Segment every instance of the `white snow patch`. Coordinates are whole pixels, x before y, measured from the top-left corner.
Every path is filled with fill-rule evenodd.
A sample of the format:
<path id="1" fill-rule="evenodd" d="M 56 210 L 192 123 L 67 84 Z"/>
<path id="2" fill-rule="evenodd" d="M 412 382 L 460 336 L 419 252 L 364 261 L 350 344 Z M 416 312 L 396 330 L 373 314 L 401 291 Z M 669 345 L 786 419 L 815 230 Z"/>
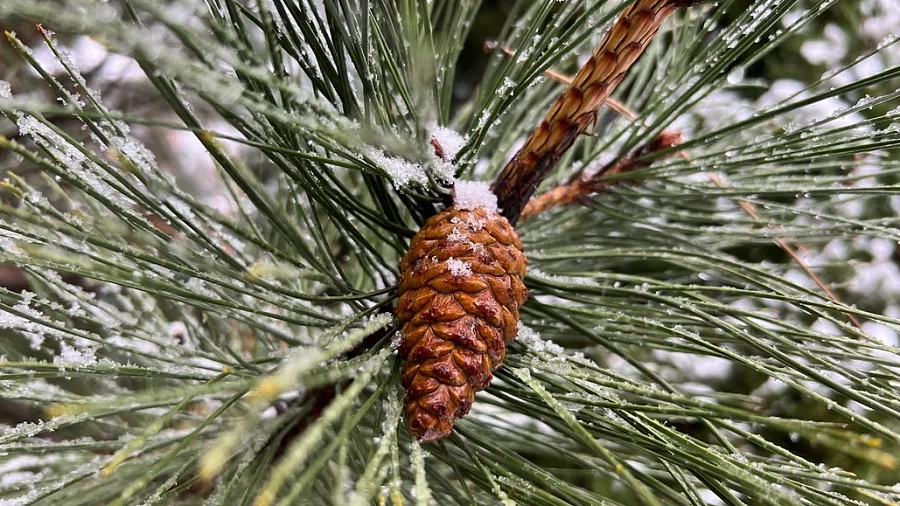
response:
<path id="1" fill-rule="evenodd" d="M 114 335 L 106 339 L 109 344 L 118 346 L 135 352 L 149 355 L 158 354 L 162 351 L 158 345 L 152 342 L 142 339 L 130 337 L 126 337 L 119 335 Z"/>
<path id="2" fill-rule="evenodd" d="M 833 23 L 829 23 L 824 29 L 824 38 L 811 39 L 802 44 L 800 50 L 801 54 L 813 65 L 825 65 L 830 68 L 836 66 L 843 60 L 846 55 L 848 38 L 845 32 L 837 25 Z"/>
<path id="3" fill-rule="evenodd" d="M 497 89 L 495 95 L 500 97 L 504 97 L 509 95 L 515 87 L 516 87 L 517 83 L 508 77 L 504 77 L 503 81 Z"/>
<path id="4" fill-rule="evenodd" d="M 472 273 L 471 266 L 468 262 L 455 258 L 451 258 L 446 261 L 448 267 L 450 271 L 453 276 L 464 276 L 468 275 Z"/>
<path id="5" fill-rule="evenodd" d="M 470 181 L 456 181 L 454 188 L 454 205 L 457 209 L 466 210 L 471 210 L 482 207 L 489 212 L 494 213 L 498 213 L 497 198 L 491 191 L 488 183 L 484 182 Z"/>
<path id="6" fill-rule="evenodd" d="M 885 325 L 877 322 L 866 322 L 862 324 L 862 331 L 867 335 L 876 339 L 886 345 L 895 347 L 900 345 L 900 340 L 896 331 Z"/>
<path id="7" fill-rule="evenodd" d="M 469 241 L 466 235 L 460 232 L 458 228 L 453 228 L 451 234 L 447 236 L 447 240 L 451 242 L 464 243 Z"/>
<path id="8" fill-rule="evenodd" d="M 868 244 L 866 249 L 873 257 L 873 262 L 884 262 L 889 261 L 895 250 L 897 245 L 895 242 L 887 239 L 873 238 Z"/>
<path id="9" fill-rule="evenodd" d="M 183 321 L 173 321 L 168 324 L 167 333 L 169 338 L 178 342 L 186 339 L 188 334 L 187 327 Z"/>
<path id="10" fill-rule="evenodd" d="M 436 179 L 449 182 L 454 180 L 456 168 L 451 162 L 440 158 L 433 154 L 432 158 L 432 162 L 427 165 L 427 169 Z"/>
<path id="11" fill-rule="evenodd" d="M 466 227 L 462 228 L 454 227 L 446 239 L 451 242 L 460 243 L 468 245 L 472 254 L 481 255 L 484 251 L 484 245 L 480 243 L 476 243 L 470 240 L 468 233 L 480 231 L 484 226 L 486 220 L 469 217 L 464 221 L 455 216 L 450 222 Z"/>
<path id="12" fill-rule="evenodd" d="M 838 336 L 842 335 L 842 331 L 833 321 L 822 318 L 818 318 L 811 327 L 811 331 L 812 330 L 821 334 L 831 336 Z"/>
<path id="13" fill-rule="evenodd" d="M 370 148 L 366 150 L 365 155 L 378 167 L 383 170 L 390 178 L 397 189 L 405 187 L 412 183 L 423 184 L 427 181 L 427 175 L 424 167 L 420 164 L 411 162 L 402 158 L 386 155 L 382 150 L 375 148 Z"/>
<path id="14" fill-rule="evenodd" d="M 790 389 L 788 385 L 779 379 L 770 377 L 750 394 L 754 397 L 769 398 L 782 394 Z"/>
<path id="15" fill-rule="evenodd" d="M 874 40 L 879 40 L 893 33 L 900 22 L 900 13 L 894 0 L 865 0 L 860 3 L 860 8 L 862 15 L 862 23 L 859 27 L 859 35 Z"/>
<path id="16" fill-rule="evenodd" d="M 448 161 L 453 160 L 468 140 L 463 136 L 454 130 L 443 126 L 435 127 L 430 132 L 433 139 L 440 145 L 443 150 L 443 160 Z"/>
<path id="17" fill-rule="evenodd" d="M 875 262 L 854 266 L 854 273 L 850 285 L 850 289 L 854 292 L 866 296 L 873 294 L 877 294 L 891 300 L 896 300 L 897 296 L 897 287 L 900 287 L 900 270 L 897 265 L 891 262 Z"/>
<path id="18" fill-rule="evenodd" d="M 483 229 L 486 224 L 486 220 L 482 218 L 478 218 L 474 216 L 468 216 L 465 220 L 455 217 L 451 219 L 451 223 L 463 225 L 471 232 L 477 232 Z M 455 233 L 458 229 L 454 228 Z"/>
<path id="19" fill-rule="evenodd" d="M 54 363 L 61 366 L 85 367 L 94 365 L 98 362 L 95 356 L 96 349 L 90 346 L 78 347 L 74 347 L 64 342 L 60 344 L 61 351 L 60 355 L 54 357 Z"/>
<path id="20" fill-rule="evenodd" d="M 544 340 L 534 331 L 519 321 L 517 337 L 517 341 L 524 343 L 530 350 L 536 353 L 549 353 L 553 355 L 560 355 L 564 354 L 564 349 L 557 344 L 549 340 Z"/>

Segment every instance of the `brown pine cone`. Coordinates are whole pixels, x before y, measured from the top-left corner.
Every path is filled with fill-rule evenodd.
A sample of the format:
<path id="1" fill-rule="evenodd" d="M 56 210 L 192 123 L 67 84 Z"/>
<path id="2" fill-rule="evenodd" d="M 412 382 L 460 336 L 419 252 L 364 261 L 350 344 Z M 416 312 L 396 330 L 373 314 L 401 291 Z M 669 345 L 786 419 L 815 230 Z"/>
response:
<path id="1" fill-rule="evenodd" d="M 407 391 L 405 409 L 410 430 L 421 443 L 444 438 L 450 434 L 455 420 L 469 413 L 476 392 L 486 388 L 492 380 L 492 372 L 501 366 L 507 345 L 517 335 L 518 309 L 528 296 L 522 280 L 525 274 L 526 260 L 518 235 L 506 219 L 485 207 L 470 209 L 451 207 L 431 217 L 413 239 L 402 261 L 397 316 L 402 326 L 402 343 L 398 352 L 403 360 L 402 383 Z"/>

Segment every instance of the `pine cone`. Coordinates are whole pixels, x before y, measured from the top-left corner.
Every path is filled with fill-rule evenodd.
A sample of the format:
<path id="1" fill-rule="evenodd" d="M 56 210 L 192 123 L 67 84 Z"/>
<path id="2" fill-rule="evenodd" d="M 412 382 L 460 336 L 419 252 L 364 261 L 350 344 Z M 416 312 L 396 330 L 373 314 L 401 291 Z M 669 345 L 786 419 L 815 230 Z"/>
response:
<path id="1" fill-rule="evenodd" d="M 405 409 L 410 430 L 421 443 L 444 438 L 450 434 L 455 420 L 469 413 L 476 392 L 486 388 L 493 378 L 491 373 L 502 365 L 506 346 L 517 334 L 518 309 L 528 296 L 522 280 L 525 274 L 526 260 L 518 235 L 506 218 L 483 207 L 468 209 L 450 208 L 431 217 L 413 239 L 401 263 L 400 295 L 397 312 L 402 328 L 402 343 L 398 352 L 403 360 L 402 381 L 407 393 Z"/>

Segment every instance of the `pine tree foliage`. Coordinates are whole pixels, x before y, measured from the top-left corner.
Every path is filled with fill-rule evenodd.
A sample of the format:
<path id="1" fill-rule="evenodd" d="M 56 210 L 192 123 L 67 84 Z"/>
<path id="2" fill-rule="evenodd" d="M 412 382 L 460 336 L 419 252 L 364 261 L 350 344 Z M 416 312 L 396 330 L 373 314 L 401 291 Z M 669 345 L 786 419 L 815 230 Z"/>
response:
<path id="1" fill-rule="evenodd" d="M 517 225 L 529 261 L 519 334 L 496 378 L 446 440 L 421 446 L 410 438 L 402 416 L 394 318 L 398 263 L 416 229 L 446 202 L 453 179 L 492 181 L 561 89 L 542 74 L 548 69 L 574 72 L 627 1 L 515 1 L 496 38 L 513 56 L 494 51 L 472 96 L 453 95 L 467 77 L 455 71 L 470 28 L 483 6 L 479 0 L 171 0 L 88 1 L 4 0 L 0 18 L 11 24 L 0 91 L 2 180 L 0 192 L 0 262 L 25 273 L 27 289 L 0 289 L 0 505 L 262 505 L 319 504 L 890 505 L 900 501 L 900 417 L 897 283 L 900 57 L 896 38 L 852 40 L 830 68 L 804 67 L 812 77 L 800 82 L 768 67 L 806 38 L 826 41 L 843 12 L 837 0 L 730 0 L 683 10 L 671 18 L 615 94 L 639 115 L 633 121 L 603 109 L 595 129 L 565 156 L 548 188 L 580 167 L 601 167 L 668 130 L 682 132 L 684 142 L 580 205 L 558 208 Z M 84 35 L 141 71 L 140 96 L 150 107 L 115 102 L 119 86 L 95 87 L 66 49 L 75 35 Z M 187 175 L 210 166 L 189 189 L 167 160 L 143 141 L 151 131 L 193 141 L 203 149 L 182 153 L 177 161 Z M 436 156 L 430 143 L 433 136 L 452 149 L 452 162 Z M 867 0 L 858 13 L 872 17 L 891 5 Z"/>

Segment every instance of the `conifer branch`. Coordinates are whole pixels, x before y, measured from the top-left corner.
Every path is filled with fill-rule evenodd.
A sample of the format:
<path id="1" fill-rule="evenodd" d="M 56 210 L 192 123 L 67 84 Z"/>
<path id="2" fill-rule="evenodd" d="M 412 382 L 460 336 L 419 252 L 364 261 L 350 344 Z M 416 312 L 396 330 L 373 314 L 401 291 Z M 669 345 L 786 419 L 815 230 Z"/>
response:
<path id="1" fill-rule="evenodd" d="M 650 165 L 646 162 L 642 162 L 639 158 L 657 151 L 674 147 L 682 142 L 682 132 L 664 131 L 651 142 L 625 157 L 609 164 L 589 176 L 585 176 L 583 168 L 575 173 L 567 182 L 529 200 L 523 209 L 519 219 L 524 221 L 536 215 L 556 207 L 582 201 L 592 194 L 610 187 L 612 183 L 602 180 L 607 176 L 615 176 Z M 838 296 L 821 279 L 799 255 L 792 245 L 779 236 L 772 240 L 786 252 L 831 300 L 839 301 Z M 640 117 L 627 106 L 612 98 L 607 98 L 605 104 L 621 115 L 633 121 Z M 574 79 L 548 68 L 543 74 L 558 82 L 570 86 Z M 745 212 L 755 220 L 760 220 L 754 204 L 745 200 L 737 202 Z M 721 189 L 728 186 L 720 175 L 708 172 L 707 177 Z M 862 324 L 853 314 L 845 313 L 847 317 L 857 328 Z M 509 48 L 500 47 L 504 54 L 509 57 L 515 55 Z M 486 49 L 492 50 L 497 44 L 486 44 Z M 687 158 L 686 151 L 679 151 L 678 155 Z M 618 178 L 615 183 L 620 184 L 624 181 Z"/>
<path id="2" fill-rule="evenodd" d="M 597 109 L 603 104 L 653 38 L 664 20 L 679 7 L 696 4 L 695 0 L 638 0 L 627 8 L 608 32 L 589 60 L 579 71 L 570 85 L 553 104 L 539 125 L 498 176 L 492 187 L 502 214 L 512 225 L 516 223 L 523 208 L 544 179 L 577 138 L 596 122 Z"/>
<path id="3" fill-rule="evenodd" d="M 877 9 L 831 0 L 758 0 L 687 13 L 632 65 L 616 94 L 640 111 L 640 122 L 623 106 L 599 124 L 596 141 L 564 153 L 579 169 L 558 201 L 632 179 L 653 177 L 651 184 L 625 184 L 584 206 L 564 205 L 516 227 L 528 259 L 528 302 L 521 306 L 515 336 L 492 383 L 446 439 L 421 448 L 405 427 L 398 355 L 404 340 L 390 339 L 400 260 L 410 239 L 439 205 L 454 174 L 480 180 L 497 174 L 556 97 L 542 70 L 588 54 L 627 2 L 519 0 L 497 34 L 477 31 L 499 26 L 487 2 L 460 0 L 354 2 L 339 0 L 81 2 L 71 10 L 52 0 L 5 0 L 0 18 L 17 31 L 0 50 L 0 122 L 0 265 L 16 266 L 15 290 L 0 290 L 0 503 L 18 506 L 124 504 L 210 505 L 377 504 L 703 504 L 805 506 L 896 503 L 900 400 L 896 190 L 900 141 L 898 37 L 882 37 Z M 481 50 L 468 42 L 488 38 L 507 42 L 515 58 L 490 57 L 484 76 L 465 66 Z M 445 302 L 468 304 L 489 320 L 491 305 L 449 290 Z M 665 132 L 684 132 L 685 142 L 664 151 L 649 148 Z M 836 42 L 835 34 L 853 39 L 844 52 L 814 50 Z M 443 261 L 462 275 L 467 270 L 456 255 Z M 598 157 L 622 156 L 595 174 Z"/>

